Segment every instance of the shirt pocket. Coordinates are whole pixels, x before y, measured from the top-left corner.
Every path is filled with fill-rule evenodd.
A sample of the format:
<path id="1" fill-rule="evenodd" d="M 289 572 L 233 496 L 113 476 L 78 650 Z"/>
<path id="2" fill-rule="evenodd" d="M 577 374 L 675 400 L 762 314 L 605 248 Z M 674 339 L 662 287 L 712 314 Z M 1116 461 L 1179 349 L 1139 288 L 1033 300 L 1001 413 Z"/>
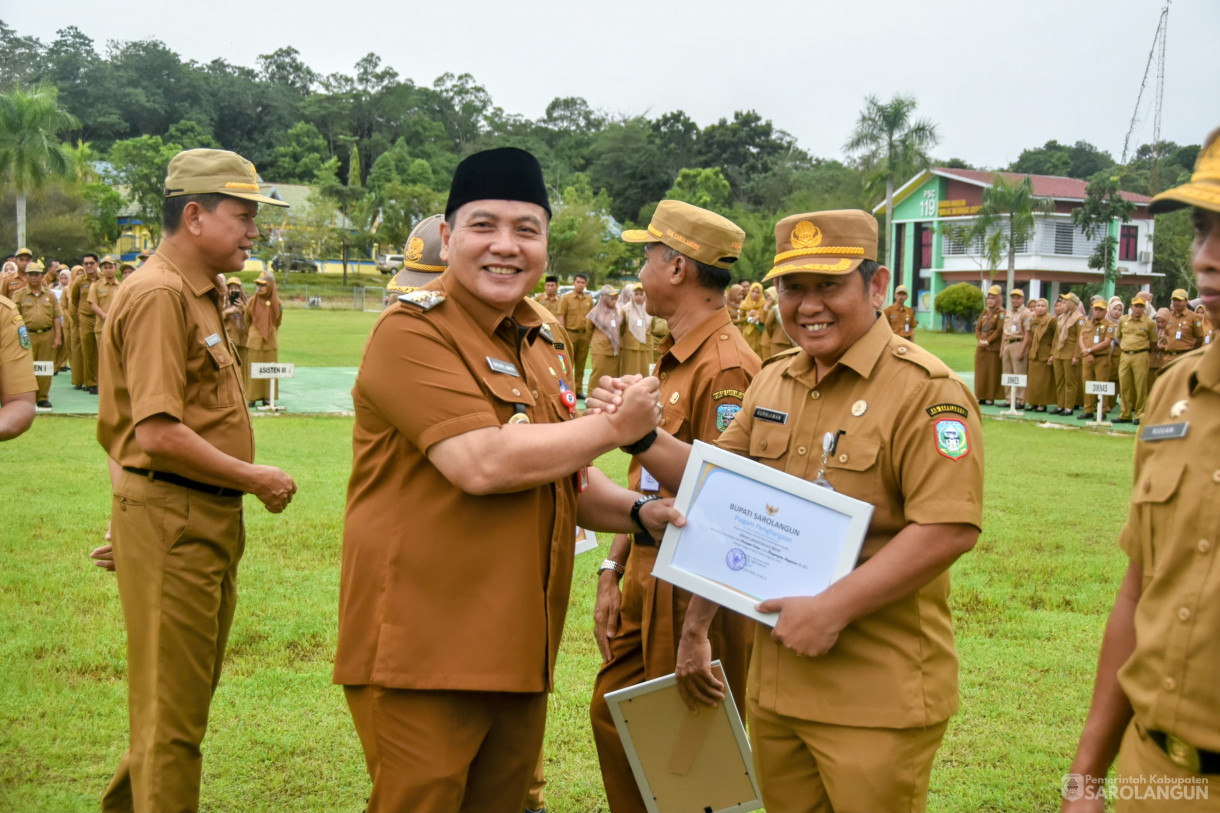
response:
<path id="1" fill-rule="evenodd" d="M 1141 548 L 1141 561 L 1145 586 L 1154 575 L 1160 563 L 1155 556 L 1162 540 L 1177 537 L 1177 530 L 1174 526 L 1177 507 L 1182 501 L 1173 499 L 1180 491 L 1186 466 L 1178 464 L 1158 465 L 1146 465 L 1143 470 L 1141 481 L 1133 490 L 1132 503 L 1135 508 Z"/>
<path id="2" fill-rule="evenodd" d="M 776 461 L 787 453 L 792 427 L 787 423 L 781 424 L 754 418 L 750 431 L 750 457 L 774 468 L 784 468 Z"/>
<path id="3" fill-rule="evenodd" d="M 235 359 L 223 342 L 219 342 L 211 346 L 206 346 L 207 356 L 201 378 L 200 397 L 203 407 L 212 409 L 231 407 L 236 403 L 236 394 L 238 377 Z"/>
<path id="4" fill-rule="evenodd" d="M 492 397 L 492 406 L 500 423 L 505 424 L 513 422 L 540 422 L 540 416 L 535 414 L 536 402 L 530 391 L 530 386 L 520 377 L 503 374 L 498 376 L 481 378 L 485 387 Z M 518 415 L 526 416 L 518 419 Z"/>
<path id="5" fill-rule="evenodd" d="M 868 437 L 853 437 L 847 434 L 840 436 L 834 452 L 827 460 L 826 477 L 837 492 L 872 502 L 884 491 L 880 479 L 880 467 L 878 463 L 881 446 L 879 439 Z"/>

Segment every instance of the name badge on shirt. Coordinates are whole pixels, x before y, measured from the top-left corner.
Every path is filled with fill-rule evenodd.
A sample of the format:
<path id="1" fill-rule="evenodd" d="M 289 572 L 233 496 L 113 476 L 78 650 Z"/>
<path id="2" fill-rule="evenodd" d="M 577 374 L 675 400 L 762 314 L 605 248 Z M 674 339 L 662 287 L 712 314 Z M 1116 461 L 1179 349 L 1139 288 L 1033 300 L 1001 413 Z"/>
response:
<path id="1" fill-rule="evenodd" d="M 1182 338 L 1182 332 L 1180 329 L 1176 331 L 1175 339 L 1177 340 L 1181 340 Z"/>
<path id="2" fill-rule="evenodd" d="M 637 326 L 642 327 L 644 323 L 643 319 L 637 319 L 636 322 L 637 322 Z"/>
<path id="3" fill-rule="evenodd" d="M 640 490 L 643 492 L 658 492 L 660 489 L 659 481 L 646 469 L 641 468 L 641 481 Z"/>
<path id="4" fill-rule="evenodd" d="M 520 377 L 518 370 L 512 363 L 488 356 L 486 359 L 492 371 L 511 375 L 516 377 Z"/>
<path id="5" fill-rule="evenodd" d="M 1014 324 L 1015 325 L 1011 325 L 1010 330 L 1011 333 L 1016 333 L 1018 329 L 1018 326 Z"/>
<path id="6" fill-rule="evenodd" d="M 214 333 L 205 338 L 205 343 L 207 347 L 212 347 L 221 342 L 221 338 L 218 333 Z"/>
<path id="7" fill-rule="evenodd" d="M 1140 441 L 1156 441 L 1170 439 L 1180 439 L 1186 437 L 1190 422 L 1179 422 L 1177 423 L 1145 426 L 1140 431 Z"/>
<path id="8" fill-rule="evenodd" d="M 753 417 L 758 420 L 780 424 L 786 424 L 788 417 L 788 413 L 755 406 Z"/>
<path id="9" fill-rule="evenodd" d="M 616 320 L 612 319 L 609 321 L 609 326 L 612 328 L 617 327 Z"/>

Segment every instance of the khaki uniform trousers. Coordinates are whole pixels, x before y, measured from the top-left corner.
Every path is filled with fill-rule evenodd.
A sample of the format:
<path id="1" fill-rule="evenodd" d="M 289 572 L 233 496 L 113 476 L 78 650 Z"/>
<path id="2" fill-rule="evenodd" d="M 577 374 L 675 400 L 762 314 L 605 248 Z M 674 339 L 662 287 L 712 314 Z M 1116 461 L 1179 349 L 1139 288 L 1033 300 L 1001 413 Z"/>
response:
<path id="1" fill-rule="evenodd" d="M 547 705 L 547 692 L 527 693 L 388 689 L 376 686 L 345 686 L 345 694 L 364 752 L 373 787 L 365 813 L 451 813 L 455 811 L 519 813 L 523 809 L 527 791 L 543 740 Z"/>
<path id="2" fill-rule="evenodd" d="M 1220 797 L 1220 775 L 1205 775 L 1191 773 L 1171 761 L 1168 757 L 1133 719 L 1128 725 L 1122 741 L 1116 767 L 1119 784 L 1115 791 L 1115 809 L 1120 813 L 1156 813 L 1167 810 L 1189 813 L 1217 810 Z M 1177 783 L 1165 780 L 1185 780 Z"/>
<path id="3" fill-rule="evenodd" d="M 278 361 L 278 348 L 264 350 L 247 348 L 243 355 L 244 379 L 249 381 L 249 385 L 246 390 L 246 401 L 268 400 L 270 397 L 271 379 L 260 379 L 250 378 L 249 370 L 252 363 L 273 363 Z M 278 383 L 277 385 L 277 398 L 278 396 Z"/>
<path id="4" fill-rule="evenodd" d="M 71 328 L 67 319 L 61 317 L 61 343 L 55 354 L 55 368 L 57 372 L 70 365 L 71 360 L 70 355 L 70 340 L 69 335 Z"/>
<path id="5" fill-rule="evenodd" d="M 76 323 L 72 323 L 69 333 L 69 353 L 71 372 L 71 382 L 74 387 L 84 386 L 85 376 L 84 372 L 83 351 L 81 333 Z"/>
<path id="6" fill-rule="evenodd" d="M 1133 417 L 1137 419 L 1141 418 L 1145 407 L 1148 391 L 1148 377 L 1149 359 L 1148 352 L 1129 353 L 1124 352 L 1120 359 L 1119 372 L 1119 391 L 1121 399 L 1121 418 L 1128 419 Z"/>
<path id="7" fill-rule="evenodd" d="M 123 471 L 112 501 L 111 524 L 116 570 L 127 635 L 130 735 L 129 744 L 102 800 L 102 811 L 188 811 L 198 809 L 202 758 L 200 747 L 206 731 L 210 703 L 219 680 L 225 647 L 237 600 L 236 581 L 238 563 L 245 548 L 241 497 L 217 497 L 163 482 L 154 481 Z"/>
<path id="8" fill-rule="evenodd" d="M 84 379 L 82 385 L 88 387 L 96 387 L 98 383 L 99 345 L 98 340 L 100 336 L 91 329 L 82 331 L 81 342 Z"/>
<path id="9" fill-rule="evenodd" d="M 1053 358 L 1053 366 L 1055 382 L 1056 404 L 1060 409 L 1074 409 L 1079 399 L 1080 374 L 1078 365 L 1073 365 L 1070 358 L 1063 359 Z"/>
<path id="10" fill-rule="evenodd" d="M 1108 352 L 1091 358 L 1084 356 L 1081 363 L 1083 381 L 1110 382 L 1110 356 Z M 1087 413 L 1104 414 L 1108 409 L 1106 402 L 1106 396 L 1093 395 L 1086 392 L 1084 396 L 1084 408 Z"/>
<path id="11" fill-rule="evenodd" d="M 54 362 L 56 351 L 52 346 L 54 341 L 54 327 L 41 333 L 30 332 L 31 353 L 34 361 L 41 361 Z M 36 376 L 37 388 L 36 401 L 43 401 L 48 399 L 52 381 L 52 376 Z"/>
<path id="12" fill-rule="evenodd" d="M 933 761 L 947 727 L 947 721 L 921 728 L 891 729 L 829 725 L 781 715 L 760 708 L 754 698 L 748 699 L 749 731 L 755 769 L 766 810 L 788 813 L 852 813 L 856 811 L 919 812 L 925 810 Z"/>
<path id="13" fill-rule="evenodd" d="M 574 369 L 574 380 L 578 396 L 587 393 L 584 384 L 585 370 L 590 348 L 592 329 L 588 327 L 582 331 L 566 330 L 571 344 L 570 358 Z M 597 381 L 593 380 L 589 389 L 596 388 Z"/>
<path id="14" fill-rule="evenodd" d="M 1004 339 L 1004 343 L 1001 349 L 1001 366 L 1003 374 L 1013 374 L 1028 375 L 1028 355 L 1024 358 L 1017 358 L 1024 343 L 1019 340 L 1015 341 Z M 1024 403 L 1026 395 L 1026 387 L 1016 388 L 1016 401 Z M 1005 398 L 1012 388 L 1004 388 Z"/>
<path id="15" fill-rule="evenodd" d="M 528 789 L 526 800 L 526 807 L 531 810 L 543 810 L 546 806 L 544 789 L 546 784 L 544 772 L 545 760 L 545 746 L 540 752 L 536 767 Z"/>
<path id="16" fill-rule="evenodd" d="M 650 576 L 657 556 L 657 547 L 633 545 L 622 581 L 622 600 L 618 633 L 610 641 L 611 661 L 603 665 L 596 679 L 590 709 L 591 722 L 609 808 L 614 813 L 647 810 L 604 696 L 608 693 L 674 673 L 677 647 L 690 595 Z M 744 710 L 745 685 L 755 626 L 751 620 L 722 608 L 718 611 L 708 632 L 713 660 L 720 659 L 739 712 Z"/>

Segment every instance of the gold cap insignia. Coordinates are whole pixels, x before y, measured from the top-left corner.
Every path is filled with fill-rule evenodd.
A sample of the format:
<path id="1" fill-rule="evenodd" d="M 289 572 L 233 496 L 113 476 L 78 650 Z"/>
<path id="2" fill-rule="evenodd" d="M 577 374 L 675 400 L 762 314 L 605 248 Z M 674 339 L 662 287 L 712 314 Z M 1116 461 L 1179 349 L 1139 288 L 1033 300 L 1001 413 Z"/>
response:
<path id="1" fill-rule="evenodd" d="M 794 248 L 812 248 L 821 244 L 822 240 L 822 234 L 820 229 L 812 223 L 806 220 L 802 220 L 796 224 L 791 233 L 790 238 L 790 242 Z"/>
<path id="2" fill-rule="evenodd" d="M 419 261 L 422 257 L 425 245 L 424 240 L 419 237 L 412 237 L 408 243 L 405 254 L 406 258 L 414 262 Z"/>

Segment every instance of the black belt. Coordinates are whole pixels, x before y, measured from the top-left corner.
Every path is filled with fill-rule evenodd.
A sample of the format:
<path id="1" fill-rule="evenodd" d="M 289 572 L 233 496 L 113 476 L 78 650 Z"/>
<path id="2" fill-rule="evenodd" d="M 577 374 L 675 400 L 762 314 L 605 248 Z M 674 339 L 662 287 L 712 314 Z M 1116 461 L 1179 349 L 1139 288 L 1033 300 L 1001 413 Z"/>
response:
<path id="1" fill-rule="evenodd" d="M 47 328 L 40 330 L 28 329 L 28 332 L 32 334 L 40 334 L 48 332 L 54 328 Z"/>
<path id="2" fill-rule="evenodd" d="M 1176 356 L 1184 353 L 1191 352 L 1188 350 L 1181 351 L 1164 351 L 1164 355 L 1169 356 Z"/>
<path id="3" fill-rule="evenodd" d="M 1023 338 L 1010 338 L 1005 340 L 1005 344 L 1024 341 L 1023 340 Z"/>
<path id="4" fill-rule="evenodd" d="M 1130 351 L 1123 350 L 1121 353 L 1129 355 L 1139 354 L 1148 352 L 1148 348 Z"/>
<path id="5" fill-rule="evenodd" d="M 1220 774 L 1220 752 L 1208 751 L 1191 746 L 1174 736 L 1161 731 L 1145 730 L 1149 737 L 1169 758 L 1175 764 L 1191 772 L 1199 774 Z"/>
<path id="6" fill-rule="evenodd" d="M 123 466 L 124 471 L 155 481 L 165 482 L 194 490 L 215 496 L 226 497 L 243 497 L 244 491 L 200 482 L 173 473 L 156 471 L 133 467 Z"/>

